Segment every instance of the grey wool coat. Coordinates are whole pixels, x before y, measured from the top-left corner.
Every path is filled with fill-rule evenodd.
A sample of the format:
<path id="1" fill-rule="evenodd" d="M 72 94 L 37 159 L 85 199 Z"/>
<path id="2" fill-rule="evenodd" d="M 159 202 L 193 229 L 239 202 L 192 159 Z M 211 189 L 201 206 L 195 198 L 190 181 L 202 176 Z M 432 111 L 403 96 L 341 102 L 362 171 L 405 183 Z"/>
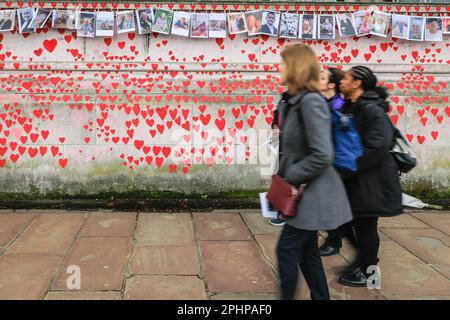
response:
<path id="1" fill-rule="evenodd" d="M 308 180 L 308 184 L 298 204 L 296 216 L 287 219 L 286 223 L 295 228 L 307 230 L 330 230 L 335 229 L 341 225 L 352 220 L 352 213 L 343 183 L 339 175 L 332 165 L 333 159 L 333 151 L 330 113 L 325 100 L 321 95 L 315 92 L 301 91 L 291 97 L 285 93 L 278 105 L 278 117 L 281 117 L 280 161 L 278 174 L 294 186 L 299 186 L 301 182 Z"/>

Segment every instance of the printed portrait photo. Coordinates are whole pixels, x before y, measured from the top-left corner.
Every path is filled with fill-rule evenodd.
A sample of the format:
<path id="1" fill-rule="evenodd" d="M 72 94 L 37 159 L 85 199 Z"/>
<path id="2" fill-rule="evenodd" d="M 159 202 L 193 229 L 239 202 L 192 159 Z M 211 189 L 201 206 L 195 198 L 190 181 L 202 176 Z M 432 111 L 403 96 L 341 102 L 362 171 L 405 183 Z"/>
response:
<path id="1" fill-rule="evenodd" d="M 98 36 L 113 36 L 114 34 L 114 12 L 110 12 L 104 11 L 106 12 L 97 12 L 96 15 L 96 31 L 95 35 Z"/>
<path id="2" fill-rule="evenodd" d="M 365 11 L 360 11 L 353 13 L 354 21 L 355 21 L 356 33 L 357 36 L 362 36 L 370 34 L 371 26 L 371 20 L 372 18 L 371 11 L 367 10 L 363 10 Z"/>
<path id="3" fill-rule="evenodd" d="M 147 8 L 145 9 L 137 10 L 135 11 L 137 24 L 138 33 L 141 34 L 145 34 L 150 33 L 152 32 L 153 16 L 153 9 L 151 8 Z"/>
<path id="4" fill-rule="evenodd" d="M 264 34 L 272 36 L 276 36 L 278 35 L 278 31 L 280 20 L 280 14 L 279 12 L 264 10 L 262 14 L 262 19 L 261 34 Z"/>
<path id="5" fill-rule="evenodd" d="M 1 10 L 0 13 L 0 31 L 10 31 L 14 29 L 15 21 L 15 15 L 16 11 L 14 10 Z"/>
<path id="6" fill-rule="evenodd" d="M 245 13 L 248 32 L 248 36 L 258 35 L 261 33 L 262 17 L 262 11 L 258 10 L 254 10 L 256 11 L 249 11 Z"/>
<path id="7" fill-rule="evenodd" d="M 135 26 L 134 16 L 133 11 L 123 11 L 121 12 L 117 12 L 116 16 L 117 22 L 117 31 L 119 34 L 124 33 L 130 32 L 134 32 L 136 27 Z"/>
<path id="8" fill-rule="evenodd" d="M 443 27 L 443 33 L 446 34 L 450 34 L 450 17 L 444 17 L 443 19 L 442 17 Z"/>
<path id="9" fill-rule="evenodd" d="M 243 12 L 239 12 L 235 13 L 228 13 L 227 16 L 229 32 L 231 34 L 236 34 L 243 33 L 247 32 L 247 28 L 246 23 L 245 16 Z"/>
<path id="10" fill-rule="evenodd" d="M 299 16 L 299 38 L 304 39 L 316 39 L 316 34 L 317 16 L 313 14 L 304 14 Z"/>
<path id="11" fill-rule="evenodd" d="M 392 37 L 403 39 L 407 39 L 408 38 L 409 28 L 409 17 L 410 16 L 393 14 L 392 17 Z"/>
<path id="12" fill-rule="evenodd" d="M 443 39 L 442 19 L 438 17 L 427 17 L 425 20 L 425 41 L 442 41 Z"/>
<path id="13" fill-rule="evenodd" d="M 209 37 L 212 38 L 226 38 L 226 14 L 224 13 L 209 13 Z"/>
<path id="14" fill-rule="evenodd" d="M 409 28 L 409 35 L 408 39 L 410 40 L 417 41 L 423 41 L 424 39 L 424 35 L 425 19 L 422 17 L 410 17 Z"/>
<path id="15" fill-rule="evenodd" d="M 387 37 L 389 24 L 390 20 L 390 14 L 382 12 L 376 11 L 374 11 L 372 17 L 371 24 L 370 33 L 378 36 Z"/>
<path id="16" fill-rule="evenodd" d="M 95 13 L 93 12 L 79 12 L 77 16 L 77 35 L 83 37 L 94 37 L 95 33 Z"/>
<path id="17" fill-rule="evenodd" d="M 208 38 L 208 13 L 193 13 L 191 16 L 191 37 L 194 38 Z"/>
<path id="18" fill-rule="evenodd" d="M 154 22 L 152 27 L 152 31 L 155 32 L 165 34 L 169 34 L 170 32 L 171 27 L 174 14 L 173 11 L 164 9 L 159 9 L 159 8 L 155 10 L 154 15 Z"/>
<path id="19" fill-rule="evenodd" d="M 333 15 L 320 15 L 318 16 L 319 22 L 318 20 L 319 28 L 318 33 L 319 37 L 317 38 L 322 39 L 334 39 L 335 37 L 335 20 Z"/>
<path id="20" fill-rule="evenodd" d="M 288 13 L 282 13 L 281 15 L 279 28 L 280 28 L 279 36 L 285 38 L 297 38 L 298 34 L 299 20 L 299 16 L 298 14 Z"/>
<path id="21" fill-rule="evenodd" d="M 36 30 L 35 26 L 32 23 L 33 18 L 35 17 L 36 11 L 35 9 L 31 8 L 26 8 L 24 9 L 19 9 L 18 12 L 18 17 L 19 33 L 24 33 L 35 32 Z"/>
<path id="22" fill-rule="evenodd" d="M 191 16 L 190 12 L 179 11 L 175 11 L 174 14 L 173 18 L 173 22 L 171 34 L 187 37 L 189 36 L 191 20 Z"/>
<path id="23" fill-rule="evenodd" d="M 35 16 L 31 23 L 38 29 L 43 28 L 47 21 L 51 15 L 52 11 L 50 10 L 38 9 L 36 14 L 35 15 Z"/>
<path id="24" fill-rule="evenodd" d="M 340 14 L 336 15 L 336 18 L 338 25 L 339 32 L 341 37 L 348 36 L 355 36 L 356 34 L 356 29 L 353 14 L 349 13 L 342 13 L 344 14 Z"/>

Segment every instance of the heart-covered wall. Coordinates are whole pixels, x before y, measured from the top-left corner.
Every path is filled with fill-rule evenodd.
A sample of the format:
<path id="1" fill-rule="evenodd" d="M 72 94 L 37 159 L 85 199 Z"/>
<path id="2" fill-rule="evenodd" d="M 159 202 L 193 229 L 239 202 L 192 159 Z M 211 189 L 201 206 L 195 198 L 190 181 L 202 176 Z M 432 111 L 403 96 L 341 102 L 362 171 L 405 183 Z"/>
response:
<path id="1" fill-rule="evenodd" d="M 270 172 L 270 152 L 265 144 L 275 106 L 283 89 L 278 82 L 277 66 L 284 46 L 302 41 L 264 36 L 229 35 L 226 39 L 191 39 L 153 34 L 147 36 L 130 33 L 103 38 L 79 38 L 74 31 L 60 29 L 43 29 L 31 34 L 0 33 L 0 193 L 57 194 L 87 195 L 109 191 L 158 190 L 188 193 L 215 193 L 223 191 L 262 189 L 266 186 Z M 391 94 L 391 120 L 402 130 L 418 155 L 419 167 L 403 178 L 408 188 L 428 186 L 440 190 L 449 187 L 450 141 L 449 117 L 450 42 L 447 34 L 443 42 L 417 42 L 372 36 L 303 41 L 315 49 L 322 64 L 346 68 L 360 64 L 372 67 Z"/>

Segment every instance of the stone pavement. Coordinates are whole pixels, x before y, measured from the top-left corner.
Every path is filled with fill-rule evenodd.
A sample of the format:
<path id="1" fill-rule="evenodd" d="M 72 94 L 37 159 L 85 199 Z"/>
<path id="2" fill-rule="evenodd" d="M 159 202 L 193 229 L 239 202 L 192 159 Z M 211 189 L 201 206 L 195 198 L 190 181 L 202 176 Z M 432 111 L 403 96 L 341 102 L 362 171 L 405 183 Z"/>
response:
<path id="1" fill-rule="evenodd" d="M 277 299 L 277 284 L 275 248 L 280 228 L 269 225 L 260 215 L 258 210 L 220 210 L 204 213 L 123 213 L 103 211 L 4 211 L 0 212 L 0 299 Z M 436 211 L 408 212 L 398 217 L 381 219 L 380 227 L 381 243 L 380 258 L 381 290 L 344 287 L 338 284 L 335 268 L 349 264 L 355 253 L 347 242 L 339 255 L 324 258 L 332 299 L 450 299 L 450 212 Z M 79 266 L 81 273 L 81 290 L 67 289 L 68 266 Z M 297 295 L 299 299 L 309 299 L 308 291 L 302 278 Z"/>

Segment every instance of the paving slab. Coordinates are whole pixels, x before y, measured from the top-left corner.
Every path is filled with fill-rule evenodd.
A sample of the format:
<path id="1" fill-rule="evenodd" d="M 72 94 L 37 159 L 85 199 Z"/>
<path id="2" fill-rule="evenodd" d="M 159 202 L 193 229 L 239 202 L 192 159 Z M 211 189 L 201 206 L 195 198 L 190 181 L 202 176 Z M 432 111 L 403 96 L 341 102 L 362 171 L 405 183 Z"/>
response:
<path id="1" fill-rule="evenodd" d="M 13 254 L 0 256 L 0 300 L 16 300 L 20 299 L 29 300 L 43 299 L 45 294 L 48 289 L 53 278 L 62 260 L 62 256 L 48 255 L 35 255 Z"/>
<path id="2" fill-rule="evenodd" d="M 134 276 L 126 280 L 126 287 L 124 295 L 124 299 L 129 300 L 206 300 L 207 298 L 203 281 L 197 277 L 193 276 Z"/>
<path id="3" fill-rule="evenodd" d="M 276 300 L 279 298 L 278 294 L 270 293 L 259 293 L 255 294 L 243 293 L 220 293 L 218 294 L 214 294 L 210 296 L 210 300 Z"/>
<path id="4" fill-rule="evenodd" d="M 91 213 L 87 219 L 80 234 L 81 237 L 130 237 L 132 236 L 136 220 L 136 213 L 113 213 Z"/>
<path id="5" fill-rule="evenodd" d="M 200 240 L 251 240 L 251 236 L 239 213 L 193 213 L 197 235 Z"/>
<path id="6" fill-rule="evenodd" d="M 80 228 L 85 217 L 84 213 L 64 214 L 44 214 L 39 215 L 32 223 L 12 245 L 6 252 L 6 254 L 26 253 L 35 254 L 65 254 L 74 240 Z"/>
<path id="7" fill-rule="evenodd" d="M 134 250 L 131 263 L 131 274 L 176 275 L 196 275 L 200 273 L 200 265 L 196 246 L 184 247 L 169 247 L 165 246 L 161 247 L 151 246 L 136 246 Z"/>
<path id="8" fill-rule="evenodd" d="M 419 219 L 433 227 L 448 235 L 450 235 L 450 212 L 437 213 L 433 212 L 424 212 L 420 213 L 414 213 L 411 215 Z"/>
<path id="9" fill-rule="evenodd" d="M 450 279 L 450 237 L 438 230 L 434 229 L 387 229 L 383 231 L 390 237 L 422 260 L 426 263 L 432 265 L 440 271 L 442 271 L 446 277 Z"/>
<path id="10" fill-rule="evenodd" d="M 204 261 L 208 290 L 212 292 L 278 292 L 278 286 L 267 264 L 263 260 L 256 244 L 252 241 L 223 241 L 219 242 L 211 241 L 201 241 L 200 246 Z"/>
<path id="11" fill-rule="evenodd" d="M 271 234 L 273 235 L 256 235 L 255 238 L 263 253 L 265 257 L 272 265 L 275 269 L 277 267 L 276 246 L 278 241 L 279 235 L 275 235 Z"/>
<path id="12" fill-rule="evenodd" d="M 448 295 L 450 287 L 446 278 L 426 264 L 413 254 L 394 241 L 381 241 L 379 254 L 380 260 L 379 264 L 381 273 L 381 293 L 424 295 Z"/>
<path id="13" fill-rule="evenodd" d="M 79 266 L 81 274 L 81 290 L 121 290 L 125 268 L 128 262 L 131 248 L 131 238 L 120 237 L 120 238 L 105 237 L 99 238 L 89 237 L 87 238 L 79 238 L 74 245 L 63 267 L 58 274 L 57 279 L 51 289 L 60 290 L 67 289 L 66 280 L 71 275 L 66 272 L 68 267 L 72 265 Z"/>
<path id="14" fill-rule="evenodd" d="M 191 215 L 187 213 L 176 213 L 172 214 L 162 213 L 141 213 L 139 216 L 139 220 L 136 232 L 137 245 L 168 246 L 192 246 L 196 245 Z"/>
<path id="15" fill-rule="evenodd" d="M 450 300 L 450 295 L 414 295 L 400 294 L 396 294 L 384 293 L 386 299 L 389 300 Z"/>
<path id="16" fill-rule="evenodd" d="M 30 213 L 17 214 L 11 213 L 0 213 L 0 248 L 8 245 L 26 226 L 35 216 L 34 214 Z"/>
<path id="17" fill-rule="evenodd" d="M 261 235 L 280 234 L 282 227 L 273 226 L 268 223 L 267 219 L 264 219 L 259 212 L 251 212 L 247 213 L 242 213 L 241 215 L 253 235 Z"/>
<path id="18" fill-rule="evenodd" d="M 383 217 L 379 219 L 378 227 L 381 228 L 429 228 L 430 226 L 418 219 L 407 213 L 406 213 L 393 217 Z"/>
<path id="19" fill-rule="evenodd" d="M 119 291 L 84 291 L 72 290 L 70 291 L 51 291 L 46 294 L 45 300 L 120 300 L 120 295 L 121 295 Z"/>

